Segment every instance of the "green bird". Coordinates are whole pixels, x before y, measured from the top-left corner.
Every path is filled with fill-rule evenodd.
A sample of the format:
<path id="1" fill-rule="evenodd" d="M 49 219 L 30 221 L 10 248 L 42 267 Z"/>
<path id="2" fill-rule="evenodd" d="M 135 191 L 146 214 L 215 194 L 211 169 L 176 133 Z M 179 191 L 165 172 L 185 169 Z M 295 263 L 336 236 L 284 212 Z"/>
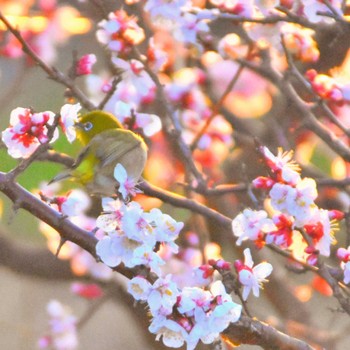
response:
<path id="1" fill-rule="evenodd" d="M 136 183 L 140 178 L 146 163 L 147 157 L 147 147 L 142 137 L 129 130 L 124 129 L 120 122 L 112 114 L 102 111 L 97 110 L 88 113 L 82 116 L 76 124 L 76 129 L 77 137 L 84 146 L 71 168 L 57 175 L 50 183 L 66 179 L 77 182 L 85 186 L 88 192 L 94 195 L 109 196 L 115 194 L 119 185 L 117 181 L 114 177 L 114 169 L 119 162 L 125 169 L 129 178 Z"/>

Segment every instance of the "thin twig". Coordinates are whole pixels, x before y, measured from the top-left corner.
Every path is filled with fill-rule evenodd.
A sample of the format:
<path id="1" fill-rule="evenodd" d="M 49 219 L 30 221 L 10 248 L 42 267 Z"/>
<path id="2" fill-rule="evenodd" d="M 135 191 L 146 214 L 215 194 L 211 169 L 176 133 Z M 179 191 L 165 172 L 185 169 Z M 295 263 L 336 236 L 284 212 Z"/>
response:
<path id="1" fill-rule="evenodd" d="M 207 130 L 211 123 L 218 114 L 220 110 L 228 95 L 236 84 L 243 71 L 244 68 L 241 64 L 238 69 L 233 76 L 222 95 L 218 101 L 213 107 L 211 113 L 211 114 L 201 129 L 197 134 L 190 147 L 192 151 L 196 149 L 198 145 L 198 143 Z"/>
<path id="2" fill-rule="evenodd" d="M 116 90 L 117 87 L 120 82 L 121 82 L 122 78 L 121 76 L 117 76 L 116 78 L 115 76 L 112 82 L 110 90 L 107 93 L 103 99 L 99 104 L 97 108 L 98 110 L 102 110 L 111 98 Z"/>

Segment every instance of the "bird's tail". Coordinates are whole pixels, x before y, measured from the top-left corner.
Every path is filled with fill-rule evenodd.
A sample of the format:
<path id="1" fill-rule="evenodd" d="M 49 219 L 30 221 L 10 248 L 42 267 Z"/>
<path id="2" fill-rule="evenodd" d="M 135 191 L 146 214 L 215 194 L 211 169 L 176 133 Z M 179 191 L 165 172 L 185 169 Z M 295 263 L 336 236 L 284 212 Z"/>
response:
<path id="1" fill-rule="evenodd" d="M 56 182 L 63 180 L 68 179 L 72 180 L 73 177 L 72 170 L 67 170 L 58 174 L 52 179 L 48 182 L 48 186 L 49 185 Z"/>

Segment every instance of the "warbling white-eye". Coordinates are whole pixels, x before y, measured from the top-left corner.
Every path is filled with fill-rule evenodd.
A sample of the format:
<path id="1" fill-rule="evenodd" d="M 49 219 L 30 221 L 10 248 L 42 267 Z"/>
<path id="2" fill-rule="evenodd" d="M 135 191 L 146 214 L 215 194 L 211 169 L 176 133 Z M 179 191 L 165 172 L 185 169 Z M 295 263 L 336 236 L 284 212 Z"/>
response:
<path id="1" fill-rule="evenodd" d="M 125 169 L 129 178 L 136 182 L 138 181 L 144 169 L 147 157 L 147 147 L 142 137 L 129 130 L 124 129 L 116 117 L 109 113 L 102 111 L 92 111 L 80 117 L 76 127 L 77 137 L 84 146 L 72 167 L 57 175 L 50 183 L 66 179 L 80 183 L 86 187 L 87 191 L 91 194 L 109 196 L 117 193 L 118 183 L 114 176 L 114 171 L 115 167 L 119 162 Z"/>

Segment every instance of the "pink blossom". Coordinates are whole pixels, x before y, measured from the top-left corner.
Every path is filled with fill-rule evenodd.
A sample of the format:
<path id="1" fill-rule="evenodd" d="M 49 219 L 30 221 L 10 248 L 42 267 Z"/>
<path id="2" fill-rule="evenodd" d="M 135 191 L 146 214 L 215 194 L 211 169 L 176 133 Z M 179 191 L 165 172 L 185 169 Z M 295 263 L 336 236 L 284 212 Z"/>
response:
<path id="1" fill-rule="evenodd" d="M 330 220 L 328 211 L 323 209 L 319 209 L 314 211 L 313 215 L 312 215 L 304 226 L 305 231 L 312 239 L 314 243 L 315 247 L 322 255 L 326 256 L 330 256 L 330 249 L 331 245 L 335 243 L 334 235 L 334 231 L 336 228 L 336 223 Z"/>
<path id="2" fill-rule="evenodd" d="M 133 85 L 138 92 L 143 96 L 148 95 L 155 85 L 153 81 L 148 74 L 144 69 L 144 65 L 140 61 L 133 59 L 126 61 L 120 58 L 114 57 L 112 60 L 115 66 L 123 70 L 122 74 L 124 79 L 124 83 L 128 85 L 129 84 Z"/>
<path id="3" fill-rule="evenodd" d="M 96 253 L 107 266 L 113 267 L 117 266 L 123 262 L 127 267 L 133 267 L 137 265 L 133 263 L 134 254 L 136 249 L 143 244 L 134 240 L 130 239 L 124 235 L 120 236 L 116 233 L 111 233 L 100 240 L 99 240 L 96 246 Z"/>
<path id="4" fill-rule="evenodd" d="M 209 31 L 209 27 L 205 21 L 199 19 L 197 15 L 191 13 L 185 12 L 179 19 L 176 23 L 176 27 L 174 31 L 174 38 L 181 42 L 195 44 L 197 43 L 197 37 L 198 33 L 204 33 Z"/>
<path id="5" fill-rule="evenodd" d="M 173 307 L 177 301 L 180 292 L 176 284 L 172 279 L 172 275 L 167 275 L 163 278 L 160 278 L 155 281 L 150 290 L 147 300 L 151 313 L 155 316 L 159 314 L 164 315 L 170 315 L 173 311 Z"/>
<path id="6" fill-rule="evenodd" d="M 260 288 L 262 288 L 262 283 L 267 282 L 266 278 L 271 274 L 273 268 L 272 265 L 266 262 L 263 262 L 253 267 L 254 263 L 252 259 L 250 249 L 246 248 L 244 251 L 245 260 L 243 264 L 240 260 L 236 260 L 234 265 L 236 270 L 238 274 L 238 278 L 239 282 L 243 285 L 243 291 L 242 296 L 244 300 L 247 300 L 250 291 L 253 291 L 254 296 L 258 298 Z"/>
<path id="7" fill-rule="evenodd" d="M 185 342 L 187 337 L 187 333 L 184 327 L 177 322 L 171 319 L 169 319 L 165 316 L 159 315 L 153 319 L 151 324 L 149 327 L 149 331 L 156 334 L 156 340 L 159 340 L 161 337 L 165 346 L 174 348 L 178 348 L 182 346 Z M 193 347 L 186 349 L 195 349 Z"/>
<path id="8" fill-rule="evenodd" d="M 193 276 L 196 282 L 197 287 L 198 286 L 206 286 L 213 282 L 214 274 L 214 267 L 208 264 L 205 264 L 193 269 Z"/>
<path id="9" fill-rule="evenodd" d="M 292 217 L 288 217 L 284 214 L 280 214 L 273 217 L 273 221 L 277 229 L 272 231 L 268 232 L 265 239 L 266 243 L 269 244 L 273 243 L 283 248 L 288 248 L 293 242 L 292 236 L 293 232 L 294 221 Z"/>
<path id="10" fill-rule="evenodd" d="M 76 131 L 74 126 L 77 121 L 78 123 L 78 113 L 81 109 L 81 105 L 78 103 L 73 105 L 71 104 L 67 104 L 63 105 L 60 111 L 60 124 L 64 133 L 65 133 L 68 140 L 71 143 L 75 140 L 76 136 Z"/>
<path id="11" fill-rule="evenodd" d="M 184 222 L 178 222 L 171 217 L 167 214 L 162 213 L 161 209 L 153 208 L 149 213 L 147 220 L 152 223 L 154 227 L 154 231 L 155 237 L 157 241 L 166 244 L 170 248 L 173 253 L 178 253 L 178 247 L 175 243 L 175 241 L 178 237 L 181 231 L 184 226 Z"/>
<path id="12" fill-rule="evenodd" d="M 268 177 L 260 176 L 258 177 L 252 181 L 252 185 L 256 188 L 267 189 L 271 189 L 271 188 L 275 183 L 275 181 Z"/>
<path id="13" fill-rule="evenodd" d="M 148 244 L 144 244 L 136 247 L 134 251 L 132 256 L 129 261 L 123 260 L 124 264 L 128 267 L 132 267 L 136 266 L 141 265 L 147 266 L 150 270 L 158 276 L 161 276 L 162 272 L 161 270 L 161 266 L 165 265 L 165 261 L 154 251 L 154 246 L 146 245 Z"/>
<path id="14" fill-rule="evenodd" d="M 127 176 L 127 173 L 125 169 L 122 165 L 122 164 L 118 163 L 115 168 L 114 171 L 114 177 L 118 182 L 119 184 L 118 191 L 122 196 L 124 200 L 127 200 L 130 196 L 134 196 L 141 190 L 136 189 L 136 185 L 135 181 Z"/>
<path id="15" fill-rule="evenodd" d="M 277 181 L 284 182 L 291 185 L 295 185 L 300 179 L 299 173 L 300 169 L 298 165 L 292 160 L 293 151 L 285 152 L 279 147 L 277 156 L 273 155 L 268 148 L 263 146 L 259 148 L 263 155 L 267 165 L 274 173 Z"/>
<path id="16" fill-rule="evenodd" d="M 141 128 L 145 136 L 150 137 L 154 135 L 160 131 L 162 126 L 160 118 L 156 115 L 152 114 L 139 113 L 133 110 L 131 105 L 121 101 L 117 101 L 116 105 L 115 103 L 114 113 L 121 123 L 126 124 L 130 119 L 135 118 L 134 128 Z"/>
<path id="17" fill-rule="evenodd" d="M 59 210 L 63 215 L 68 216 L 76 216 L 81 215 L 89 208 L 90 204 L 90 198 L 84 191 L 78 190 L 73 190 L 68 192 L 65 196 L 61 196 L 55 197 L 52 201 L 52 203 L 57 204 Z"/>
<path id="18" fill-rule="evenodd" d="M 127 286 L 128 293 L 132 295 L 135 300 L 140 301 L 138 300 L 146 301 L 148 298 L 151 291 L 152 286 L 150 282 L 145 278 L 142 276 L 137 276 L 128 281 L 128 288 Z"/>
<path id="19" fill-rule="evenodd" d="M 97 38 L 99 42 L 106 45 L 111 51 L 124 54 L 130 52 L 133 46 L 141 43 L 144 39 L 144 32 L 142 28 L 138 26 L 136 17 L 130 16 L 123 10 L 118 10 L 113 13 L 109 13 L 108 20 L 102 20 L 99 24 L 99 28 L 96 33 Z"/>
<path id="20" fill-rule="evenodd" d="M 52 125 L 54 121 L 55 114 L 49 111 L 38 113 L 33 113 L 30 109 L 18 107 L 11 112 L 10 119 L 10 127 L 2 132 L 2 140 L 8 148 L 8 153 L 14 158 L 27 158 L 42 144 L 48 142 L 48 127 Z M 50 142 L 50 143 L 54 142 L 58 137 L 58 132 L 56 129 Z"/>
<path id="21" fill-rule="evenodd" d="M 235 236 L 238 237 L 236 244 L 241 245 L 242 241 L 249 239 L 257 242 L 263 239 L 265 234 L 276 229 L 276 227 L 271 219 L 269 219 L 266 211 L 262 210 L 256 211 L 249 209 L 245 209 L 242 213 L 238 214 L 232 222 L 232 229 Z"/>
<path id="22" fill-rule="evenodd" d="M 342 248 L 338 248 L 336 255 L 341 261 L 346 262 L 350 261 L 350 247 L 347 249 L 340 247 Z"/>

